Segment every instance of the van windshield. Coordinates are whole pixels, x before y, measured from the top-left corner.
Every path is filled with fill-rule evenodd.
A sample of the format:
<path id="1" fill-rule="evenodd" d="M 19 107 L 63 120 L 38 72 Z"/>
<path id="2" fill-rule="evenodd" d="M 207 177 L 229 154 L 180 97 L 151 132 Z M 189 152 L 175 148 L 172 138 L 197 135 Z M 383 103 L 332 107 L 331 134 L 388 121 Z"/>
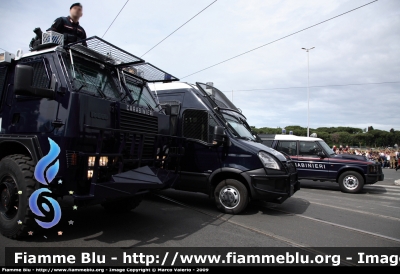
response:
<path id="1" fill-rule="evenodd" d="M 225 113 L 224 112 L 223 116 L 227 122 L 230 127 L 238 137 L 242 139 L 250 140 L 254 141 L 256 140 L 254 136 L 251 133 L 240 119 L 232 115 L 229 115 Z"/>
<path id="2" fill-rule="evenodd" d="M 327 144 L 323 141 L 318 141 L 318 142 L 326 152 L 330 155 L 335 154 L 331 148 L 330 148 L 328 144 Z"/>

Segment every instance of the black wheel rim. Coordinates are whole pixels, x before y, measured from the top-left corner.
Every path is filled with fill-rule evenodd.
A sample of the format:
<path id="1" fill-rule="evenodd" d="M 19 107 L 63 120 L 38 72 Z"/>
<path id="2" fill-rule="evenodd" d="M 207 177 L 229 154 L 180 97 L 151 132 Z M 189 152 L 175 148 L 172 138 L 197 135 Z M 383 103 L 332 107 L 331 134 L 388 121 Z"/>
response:
<path id="1" fill-rule="evenodd" d="M 17 215 L 19 204 L 18 190 L 17 186 L 16 181 L 13 176 L 9 174 L 4 174 L 0 180 L 0 213 L 7 219 L 13 219 Z"/>

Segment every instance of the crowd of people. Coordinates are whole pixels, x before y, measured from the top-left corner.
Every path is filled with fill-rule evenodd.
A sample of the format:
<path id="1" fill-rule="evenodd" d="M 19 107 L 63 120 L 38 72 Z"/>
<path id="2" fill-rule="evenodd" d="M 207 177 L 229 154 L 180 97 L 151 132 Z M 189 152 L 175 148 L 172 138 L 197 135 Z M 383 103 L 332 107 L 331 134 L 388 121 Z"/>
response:
<path id="1" fill-rule="evenodd" d="M 397 170 L 400 169 L 400 150 L 390 149 L 389 148 L 385 149 L 370 149 L 362 150 L 353 148 L 349 148 L 349 146 L 343 147 L 341 144 L 338 148 L 334 145 L 332 149 L 336 154 L 348 154 L 361 155 L 366 157 L 367 159 L 375 161 L 381 164 L 383 168 L 389 168 Z"/>

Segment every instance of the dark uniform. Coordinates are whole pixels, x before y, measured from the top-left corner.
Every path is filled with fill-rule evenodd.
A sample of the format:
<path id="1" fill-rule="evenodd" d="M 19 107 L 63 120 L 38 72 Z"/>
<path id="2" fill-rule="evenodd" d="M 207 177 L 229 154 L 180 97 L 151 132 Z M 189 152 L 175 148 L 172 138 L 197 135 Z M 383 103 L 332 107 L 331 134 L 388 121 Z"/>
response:
<path id="1" fill-rule="evenodd" d="M 79 22 L 75 23 L 69 16 L 67 17 L 61 17 L 56 19 L 51 27 L 52 28 L 47 29 L 47 31 L 54 31 L 64 35 L 64 45 L 82 40 L 87 38 L 85 30 L 79 25 Z M 87 46 L 86 42 L 81 43 L 86 46 Z"/>

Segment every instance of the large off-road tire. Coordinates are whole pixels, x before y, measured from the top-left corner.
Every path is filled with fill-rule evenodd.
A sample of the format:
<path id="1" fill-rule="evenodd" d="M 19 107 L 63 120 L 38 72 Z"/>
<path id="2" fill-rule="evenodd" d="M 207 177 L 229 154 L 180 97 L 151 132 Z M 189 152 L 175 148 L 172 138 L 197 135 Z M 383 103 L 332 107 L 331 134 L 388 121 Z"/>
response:
<path id="1" fill-rule="evenodd" d="M 234 179 L 225 179 L 216 186 L 214 193 L 215 202 L 218 209 L 223 212 L 229 214 L 238 214 L 242 212 L 247 206 L 249 200 L 248 191 L 245 185 L 239 181 Z"/>
<path id="2" fill-rule="evenodd" d="M 31 158 L 25 155 L 17 154 L 13 155 L 7 156 L 0 161 L 0 197 L 1 201 L 0 208 L 0 232 L 5 236 L 14 239 L 20 238 L 28 235 L 28 231 L 33 230 L 35 224 L 34 219 L 34 215 L 30 209 L 29 204 L 29 199 L 31 195 L 37 187 L 37 182 L 34 178 L 34 163 Z M 21 194 L 17 193 L 22 190 Z"/>
<path id="3" fill-rule="evenodd" d="M 364 180 L 361 174 L 355 171 L 347 171 L 342 173 L 339 177 L 338 182 L 342 192 L 353 193 L 360 193 L 363 188 L 364 184 Z"/>
<path id="4" fill-rule="evenodd" d="M 108 201 L 101 204 L 104 208 L 107 211 L 111 213 L 125 213 L 130 211 L 134 209 L 139 206 L 139 205 L 143 199 L 143 197 L 141 196 L 133 196 L 135 197 L 123 198 L 121 199 Z"/>

